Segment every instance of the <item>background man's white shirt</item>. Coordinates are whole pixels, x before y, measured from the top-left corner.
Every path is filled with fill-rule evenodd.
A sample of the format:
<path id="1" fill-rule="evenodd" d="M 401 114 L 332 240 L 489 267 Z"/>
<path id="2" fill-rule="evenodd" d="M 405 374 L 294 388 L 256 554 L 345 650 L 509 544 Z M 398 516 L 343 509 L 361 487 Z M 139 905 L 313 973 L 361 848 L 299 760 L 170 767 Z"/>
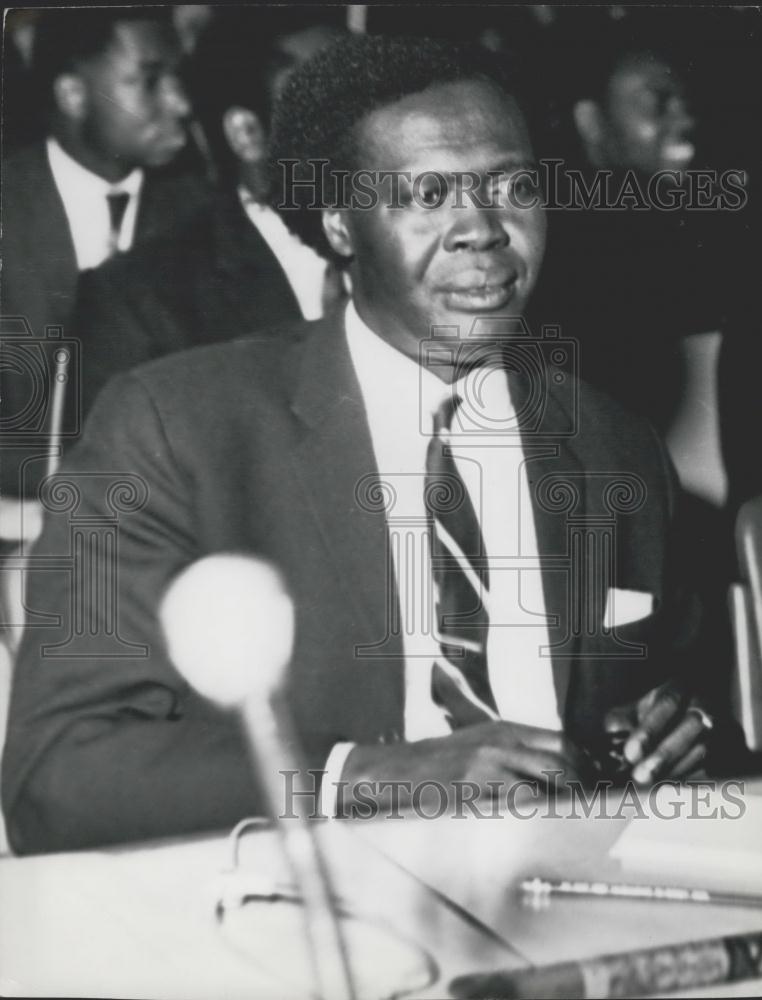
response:
<path id="1" fill-rule="evenodd" d="M 56 139 L 49 137 L 46 144 L 49 164 L 69 224 L 79 272 L 97 267 L 113 254 L 114 250 L 125 251 L 130 249 L 133 243 L 140 196 L 144 179 L 144 171 L 138 167 L 120 181 L 113 184 L 89 170 L 64 151 Z M 110 213 L 107 198 L 109 194 L 127 194 L 129 198 L 120 226 L 118 239 L 114 245 L 112 238 Z"/>
<path id="2" fill-rule="evenodd" d="M 277 259 L 289 282 L 305 319 L 314 320 L 322 318 L 327 261 L 291 232 L 274 209 L 255 200 L 242 186 L 239 190 L 239 197 L 249 219 L 259 232 Z"/>

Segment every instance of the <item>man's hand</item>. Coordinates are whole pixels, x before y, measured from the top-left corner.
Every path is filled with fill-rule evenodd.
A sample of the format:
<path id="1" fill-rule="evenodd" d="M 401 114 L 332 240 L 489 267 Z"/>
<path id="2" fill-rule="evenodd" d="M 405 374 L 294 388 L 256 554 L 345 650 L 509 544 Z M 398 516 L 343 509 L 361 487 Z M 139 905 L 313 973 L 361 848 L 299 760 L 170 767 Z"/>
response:
<path id="1" fill-rule="evenodd" d="M 688 777 L 700 768 L 707 754 L 705 739 L 712 726 L 711 718 L 696 703 L 672 684 L 668 683 L 650 691 L 636 703 L 611 710 L 606 717 L 604 725 L 606 733 L 630 732 L 622 750 L 624 757 L 633 768 L 632 777 L 636 783 L 646 785 L 652 783 L 655 779 Z"/>
<path id="2" fill-rule="evenodd" d="M 409 782 L 414 794 L 417 784 L 436 782 L 445 788 L 450 797 L 455 791 L 455 783 L 469 783 L 478 786 L 480 795 L 489 796 L 496 791 L 488 783 L 501 782 L 503 788 L 522 779 L 535 780 L 542 789 L 555 779 L 560 786 L 571 780 L 586 782 L 594 777 L 591 761 L 560 732 L 503 721 L 491 721 L 458 729 L 448 736 L 398 744 L 355 747 L 347 758 L 342 775 L 347 782 L 349 795 L 357 782 L 364 781 L 363 794 L 367 799 L 369 783 L 380 790 L 375 799 L 381 808 L 389 802 L 383 788 L 383 782 Z"/>

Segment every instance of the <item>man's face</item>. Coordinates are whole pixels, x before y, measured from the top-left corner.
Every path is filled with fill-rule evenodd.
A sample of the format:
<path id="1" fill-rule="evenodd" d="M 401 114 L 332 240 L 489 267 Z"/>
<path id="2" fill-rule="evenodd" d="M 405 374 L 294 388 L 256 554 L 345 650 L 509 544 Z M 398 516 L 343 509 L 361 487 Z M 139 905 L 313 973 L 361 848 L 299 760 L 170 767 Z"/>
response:
<path id="1" fill-rule="evenodd" d="M 506 196 L 509 175 L 518 168 L 532 167 L 533 155 L 522 114 L 514 100 L 485 81 L 467 81 L 435 86 L 371 113 L 358 125 L 358 168 L 411 172 L 413 179 L 435 170 L 450 183 L 450 192 L 437 207 L 424 207 L 428 188 L 425 177 L 416 198 L 407 182 L 400 182 L 400 207 L 389 207 L 390 186 L 381 183 L 378 206 L 366 211 L 356 208 L 343 213 L 352 259 L 351 271 L 354 297 L 360 314 L 376 332 L 410 357 L 418 358 L 420 341 L 430 336 L 432 325 L 458 326 L 464 337 L 479 316 L 520 316 L 537 279 L 545 244 L 545 219 L 541 208 L 517 208 Z M 494 207 L 481 207 L 461 190 L 459 198 L 453 176 L 467 171 L 478 175 L 482 186 L 478 198 Z M 440 190 L 438 181 L 431 185 L 431 204 L 438 203 Z M 519 200 L 525 204 L 533 199 L 526 191 Z M 502 179 L 487 177 L 490 170 Z"/>
<path id="2" fill-rule="evenodd" d="M 684 170 L 693 158 L 695 150 L 691 140 L 694 123 L 688 112 L 683 87 L 668 64 L 647 53 L 639 53 L 629 57 L 619 65 L 609 81 L 607 99 L 604 111 L 606 156 L 610 166 L 634 169 L 649 175 L 661 170 Z"/>
<path id="3" fill-rule="evenodd" d="M 86 114 L 82 124 L 82 141 L 96 162 L 123 167 L 125 173 L 137 166 L 160 166 L 170 162 L 185 143 L 186 135 L 182 122 L 191 109 L 177 76 L 179 50 L 171 26 L 147 20 L 116 23 L 111 45 L 100 55 L 84 64 L 77 73 L 86 85 L 87 99 Z"/>

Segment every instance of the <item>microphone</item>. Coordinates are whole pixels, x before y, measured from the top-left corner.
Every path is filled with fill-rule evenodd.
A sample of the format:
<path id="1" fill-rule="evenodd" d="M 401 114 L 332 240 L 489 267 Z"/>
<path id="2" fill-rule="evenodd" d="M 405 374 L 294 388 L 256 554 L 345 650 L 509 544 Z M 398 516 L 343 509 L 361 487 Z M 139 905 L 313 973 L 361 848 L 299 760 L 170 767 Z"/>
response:
<path id="1" fill-rule="evenodd" d="M 282 789 L 279 776 L 284 769 L 299 770 L 292 723 L 282 692 L 292 652 L 294 629 L 294 607 L 279 572 L 266 562 L 241 554 L 220 554 L 203 558 L 182 571 L 169 586 L 158 610 L 171 659 L 182 676 L 203 696 L 225 707 L 237 707 L 242 719 L 252 760 L 261 780 L 269 814 L 276 822 L 288 864 L 303 901 L 306 931 L 319 996 L 324 1000 L 353 1000 L 356 996 L 343 933 L 335 907 L 329 868 L 303 808 L 298 821 L 279 819 Z"/>

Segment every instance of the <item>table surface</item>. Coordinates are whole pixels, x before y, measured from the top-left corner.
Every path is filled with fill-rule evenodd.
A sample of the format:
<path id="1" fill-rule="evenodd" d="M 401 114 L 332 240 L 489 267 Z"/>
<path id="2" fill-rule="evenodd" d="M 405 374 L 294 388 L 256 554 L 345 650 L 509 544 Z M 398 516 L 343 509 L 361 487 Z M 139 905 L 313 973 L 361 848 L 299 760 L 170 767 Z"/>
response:
<path id="1" fill-rule="evenodd" d="M 629 821 L 625 818 L 520 818 L 508 815 L 493 819 L 410 819 L 319 824 L 319 835 L 332 860 L 339 894 L 358 917 L 345 924 L 356 963 L 361 998 L 388 997 L 405 985 L 418 998 L 448 997 L 447 984 L 456 975 L 481 969 L 510 968 L 762 929 L 762 912 L 749 908 L 600 900 L 559 900 L 540 910 L 527 907 L 513 888 L 521 877 L 532 874 L 622 879 L 630 874 L 607 854 Z M 303 999 L 310 995 L 310 972 L 303 944 L 301 908 L 284 903 L 262 902 L 231 910 L 221 923 L 216 915 L 217 900 L 249 883 L 270 885 L 288 881 L 276 833 L 260 825 L 242 838 L 238 871 L 232 875 L 229 837 L 221 836 L 107 851 L 0 860 L 0 993 L 4 996 L 128 997 L 162 1000 Z M 724 987 L 682 992 L 681 996 L 762 996 L 762 980 Z"/>

